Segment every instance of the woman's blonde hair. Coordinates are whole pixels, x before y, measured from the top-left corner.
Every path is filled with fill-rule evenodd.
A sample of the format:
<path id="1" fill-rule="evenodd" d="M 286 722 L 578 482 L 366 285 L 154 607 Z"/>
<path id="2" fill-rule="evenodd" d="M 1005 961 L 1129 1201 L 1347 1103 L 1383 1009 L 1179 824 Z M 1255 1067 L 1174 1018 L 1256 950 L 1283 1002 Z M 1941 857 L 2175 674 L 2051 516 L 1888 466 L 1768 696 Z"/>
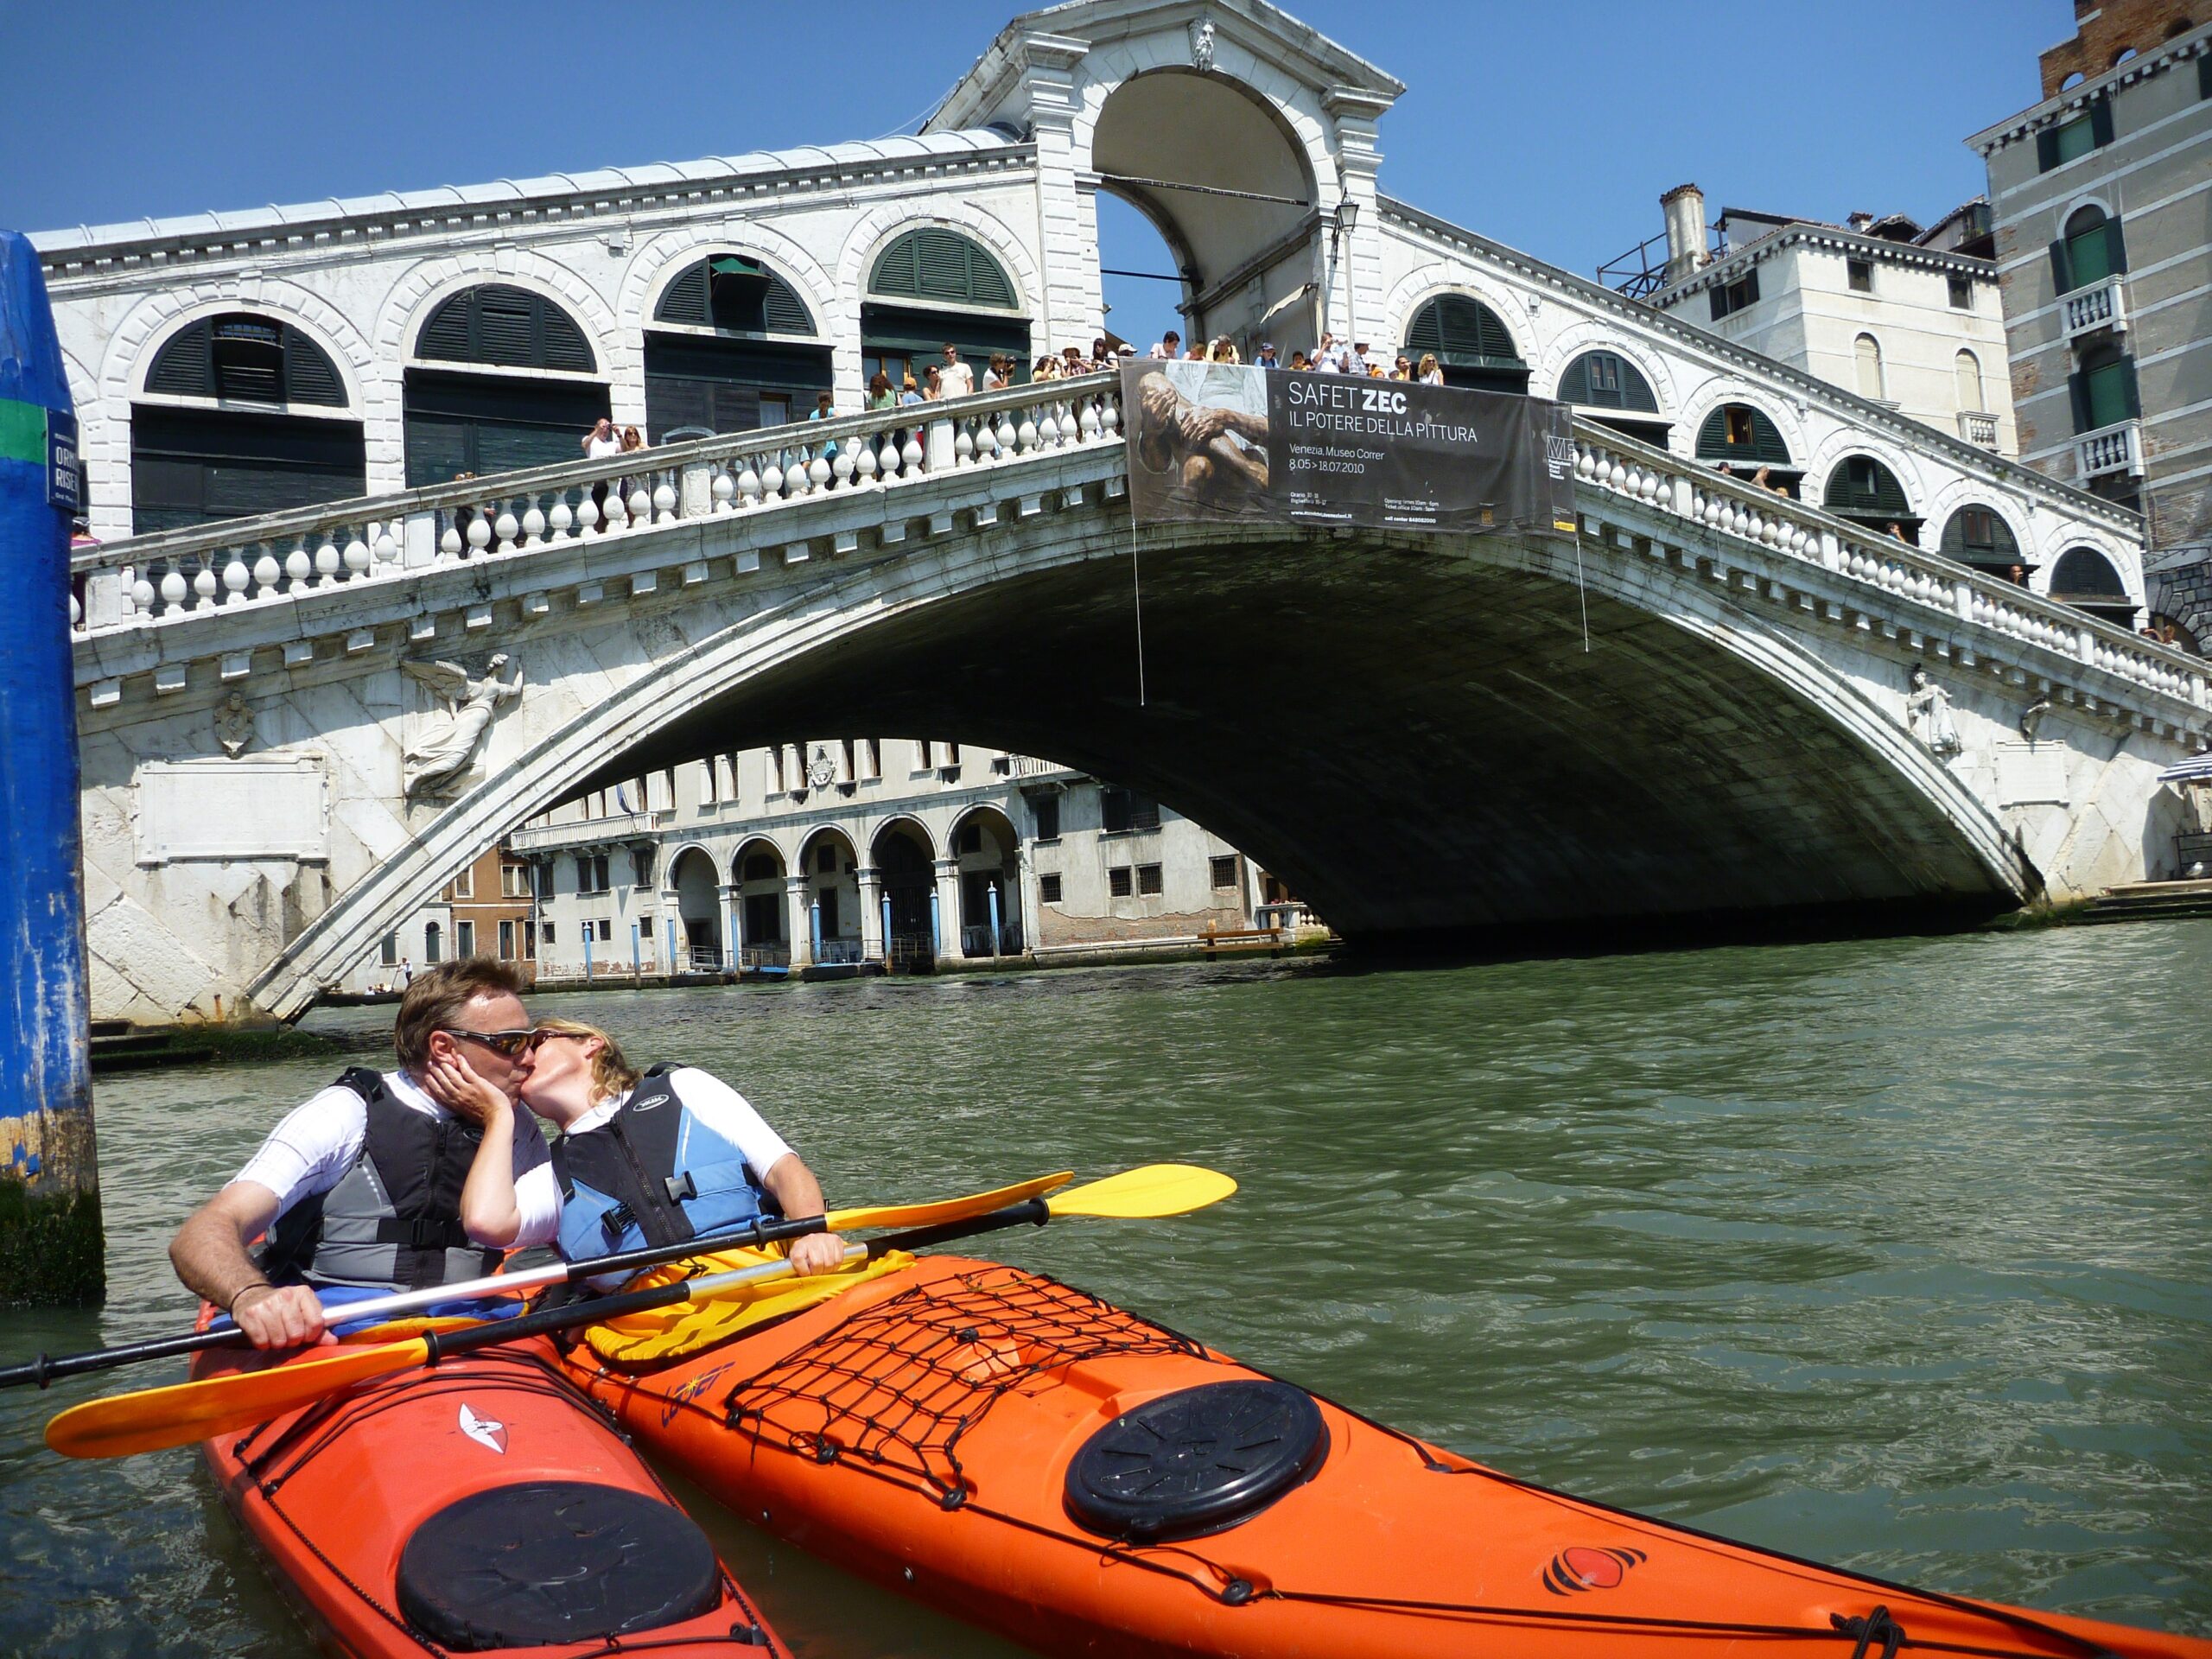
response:
<path id="1" fill-rule="evenodd" d="M 601 1046 L 593 1058 L 593 1102 L 625 1092 L 634 1087 L 642 1074 L 629 1064 L 614 1039 L 604 1030 L 585 1023 L 554 1017 L 542 1017 L 533 1023 L 535 1031 L 574 1038 L 599 1039 Z"/>

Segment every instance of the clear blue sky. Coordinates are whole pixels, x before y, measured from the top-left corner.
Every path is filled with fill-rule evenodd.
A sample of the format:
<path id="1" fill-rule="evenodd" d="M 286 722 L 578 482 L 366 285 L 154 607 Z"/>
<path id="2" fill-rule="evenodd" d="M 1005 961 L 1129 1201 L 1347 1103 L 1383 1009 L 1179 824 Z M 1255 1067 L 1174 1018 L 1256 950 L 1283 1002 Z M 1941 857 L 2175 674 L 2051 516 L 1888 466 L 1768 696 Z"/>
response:
<path id="1" fill-rule="evenodd" d="M 0 226 L 31 230 L 737 152 L 909 131 L 1017 9 L 1007 0 L 853 0 L 792 8 L 731 3 L 39 3 L 0 0 L 0 54 L 10 86 L 0 105 Z M 1297 0 L 1292 12 L 1408 84 L 1381 126 L 1385 190 L 1581 274 L 1660 229 L 1659 192 L 1694 179 L 1710 201 L 1838 219 L 1856 208 L 1931 219 L 1984 188 L 1982 166 L 1961 138 L 2037 99 L 2035 54 L 2073 33 L 2069 0 Z M 1165 270 L 1164 253 L 1113 238 L 1107 262 Z"/>

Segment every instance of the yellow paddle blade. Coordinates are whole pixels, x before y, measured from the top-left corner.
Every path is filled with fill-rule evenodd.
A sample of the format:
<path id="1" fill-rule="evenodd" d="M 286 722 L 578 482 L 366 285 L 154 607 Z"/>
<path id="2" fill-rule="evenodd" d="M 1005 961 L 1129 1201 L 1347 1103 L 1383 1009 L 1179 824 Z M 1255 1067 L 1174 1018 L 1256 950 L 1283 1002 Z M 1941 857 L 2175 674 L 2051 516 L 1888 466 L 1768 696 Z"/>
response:
<path id="1" fill-rule="evenodd" d="M 830 1231 L 844 1231 L 874 1228 L 912 1228 L 937 1225 L 989 1214 L 1005 1207 L 1049 1193 L 1066 1185 L 1073 1179 L 1073 1171 L 1063 1171 L 992 1191 L 963 1198 L 904 1206 L 884 1206 L 831 1211 L 827 1217 Z"/>
<path id="2" fill-rule="evenodd" d="M 311 1360 L 99 1399 L 63 1410 L 48 1422 L 44 1437 L 51 1450 L 79 1459 L 118 1457 L 182 1446 L 266 1421 L 348 1386 L 422 1363 L 428 1358 L 428 1344 L 420 1339 L 340 1351 L 332 1358 Z"/>
<path id="3" fill-rule="evenodd" d="M 1200 1166 L 1176 1164 L 1160 1164 L 1142 1166 L 1056 1193 L 1046 1201 L 1054 1217 L 1074 1216 L 1124 1218 L 1162 1217 L 1185 1213 L 1223 1200 L 1237 1191 L 1237 1182 L 1225 1174 Z"/>

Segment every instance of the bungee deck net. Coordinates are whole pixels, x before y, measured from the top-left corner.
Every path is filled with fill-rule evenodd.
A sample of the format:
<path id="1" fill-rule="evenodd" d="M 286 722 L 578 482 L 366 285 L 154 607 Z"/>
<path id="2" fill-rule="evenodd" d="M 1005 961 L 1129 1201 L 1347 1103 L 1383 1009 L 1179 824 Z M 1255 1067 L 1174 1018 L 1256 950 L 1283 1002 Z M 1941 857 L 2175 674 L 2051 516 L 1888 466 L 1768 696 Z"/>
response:
<path id="1" fill-rule="evenodd" d="M 1054 1374 L 1077 1363 L 1121 1356 L 1202 1355 L 1201 1344 L 1069 1286 L 1012 1268 L 994 1267 L 914 1287 L 851 1317 L 763 1371 L 733 1385 L 721 1402 L 730 1427 L 780 1440 L 791 1450 L 824 1463 L 855 1458 L 887 1475 L 906 1477 L 928 1487 L 946 1508 L 957 1508 L 968 1495 L 958 1451 L 961 1440 L 1004 1395 L 1048 1387 Z"/>

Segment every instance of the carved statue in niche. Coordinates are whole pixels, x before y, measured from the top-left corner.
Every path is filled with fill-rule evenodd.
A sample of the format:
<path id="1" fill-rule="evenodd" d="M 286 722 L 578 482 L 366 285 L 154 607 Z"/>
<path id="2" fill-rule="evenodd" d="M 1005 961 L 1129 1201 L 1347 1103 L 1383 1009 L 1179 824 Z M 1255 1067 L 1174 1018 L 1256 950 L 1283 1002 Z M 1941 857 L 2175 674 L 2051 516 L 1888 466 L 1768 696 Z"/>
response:
<path id="1" fill-rule="evenodd" d="M 1214 67 L 1216 29 L 1211 20 L 1203 18 L 1192 23 L 1189 28 L 1190 51 L 1192 66 L 1202 73 L 1211 73 Z"/>
<path id="2" fill-rule="evenodd" d="M 1906 701 L 1906 721 L 1911 734 L 1937 757 L 1947 759 L 1961 753 L 1963 747 L 1953 718 L 1948 693 L 1931 681 L 1923 664 L 1915 664 L 1909 673 L 1909 693 Z"/>
<path id="3" fill-rule="evenodd" d="M 432 716 L 429 728 L 404 753 L 404 792 L 409 798 L 443 798 L 457 789 L 502 705 L 520 699 L 524 676 L 518 663 L 510 682 L 498 677 L 511 659 L 503 652 L 491 656 L 483 677 L 472 679 L 463 667 L 448 661 L 402 663 L 404 672 L 425 686 L 446 706 L 443 716 Z"/>
<path id="4" fill-rule="evenodd" d="M 251 743 L 255 734 L 254 715 L 241 694 L 234 690 L 215 712 L 214 721 L 218 740 L 226 756 L 236 759 Z"/>

